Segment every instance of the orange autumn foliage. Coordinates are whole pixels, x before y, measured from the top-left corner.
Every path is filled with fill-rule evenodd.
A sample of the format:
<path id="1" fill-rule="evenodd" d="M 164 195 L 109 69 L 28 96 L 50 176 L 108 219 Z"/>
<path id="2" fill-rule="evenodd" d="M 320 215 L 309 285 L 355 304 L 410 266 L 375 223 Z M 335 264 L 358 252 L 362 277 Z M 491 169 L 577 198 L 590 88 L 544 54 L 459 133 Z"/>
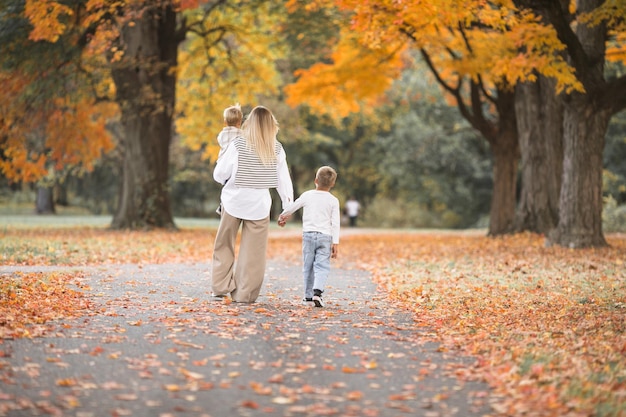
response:
<path id="1" fill-rule="evenodd" d="M 3 139 L 3 150 L 5 158 L 0 159 L 0 172 L 11 181 L 34 182 L 47 175 L 50 169 L 60 170 L 67 166 L 79 167 L 88 171 L 92 170 L 94 162 L 104 154 L 114 148 L 114 143 L 106 127 L 106 123 L 117 114 L 116 104 L 103 102 L 96 104 L 94 98 L 84 97 L 59 97 L 43 106 L 35 108 L 21 96 L 33 79 L 25 75 L 14 73 L 0 73 L 0 86 L 5 93 L 5 98 L 0 105 L 0 135 Z"/>
<path id="2" fill-rule="evenodd" d="M 560 247 L 545 248 L 543 236 L 524 234 L 492 239 L 476 234 L 439 233 L 383 234 L 343 239 L 342 252 L 349 260 L 349 265 L 370 270 L 378 283 L 397 303 L 414 312 L 416 322 L 434 332 L 435 339 L 451 350 L 461 350 L 479 359 L 478 375 L 489 383 L 501 400 L 491 404 L 500 415 L 593 415 L 597 407 L 606 407 L 619 415 L 624 412 L 622 375 L 626 370 L 626 240 L 624 235 L 608 236 L 610 248 L 576 251 Z M 604 375 L 596 380 L 594 375 Z"/>
<path id="3" fill-rule="evenodd" d="M 40 153 L 29 150 L 21 128 L 27 123 L 24 119 L 25 105 L 17 105 L 21 91 L 29 82 L 28 78 L 17 74 L 9 74 L 0 72 L 0 88 L 4 93 L 4 98 L 0 104 L 0 139 L 2 137 L 4 158 L 0 159 L 0 171 L 8 178 L 16 181 L 20 179 L 27 182 L 35 181 L 45 175 L 45 156 Z M 30 119 L 31 124 L 34 119 Z"/>
<path id="4" fill-rule="evenodd" d="M 368 50 L 372 53 L 383 50 L 394 51 L 388 57 L 395 62 L 397 74 L 403 68 L 402 61 L 395 55 L 410 51 L 426 51 L 443 81 L 454 86 L 459 78 L 480 79 L 486 85 L 512 86 L 521 81 L 534 81 L 538 72 L 555 80 L 558 91 L 582 91 L 583 88 L 574 71 L 560 55 L 564 48 L 552 26 L 542 24 L 541 19 L 529 11 L 517 9 L 512 0 L 486 2 L 481 0 L 467 1 L 450 0 L 418 2 L 399 2 L 392 0 L 365 2 L 357 0 L 288 1 L 288 9 L 314 10 L 318 8 L 335 8 L 344 15 L 342 37 L 352 39 L 353 49 Z M 314 103 L 313 109 L 329 114 L 346 109 L 356 109 L 355 105 L 345 106 L 345 99 L 337 100 L 323 91 L 305 87 L 313 84 L 324 85 L 343 74 L 353 72 L 356 80 L 362 76 L 361 61 L 368 53 L 352 54 L 345 51 L 346 42 L 340 42 L 321 73 L 317 65 L 296 71 L 297 81 L 286 89 L 291 105 Z M 580 21 L 607 22 L 613 30 L 607 51 L 607 60 L 623 61 L 626 49 L 624 18 L 626 3 L 622 0 L 606 3 L 591 13 L 580 15 Z M 350 91 L 355 102 L 380 96 L 381 92 L 373 89 L 367 82 L 359 82 Z M 375 84 L 380 75 L 374 70 L 369 75 Z"/>
<path id="5" fill-rule="evenodd" d="M 402 58 L 403 46 L 393 45 L 375 50 L 370 50 L 360 47 L 355 39 L 351 39 L 346 31 L 331 56 L 332 64 L 318 62 L 306 70 L 299 70 L 295 72 L 296 77 L 300 77 L 298 82 L 286 86 L 287 103 L 294 106 L 304 102 L 318 113 L 331 115 L 342 118 L 347 116 L 351 113 L 362 112 L 366 114 L 371 114 L 378 100 L 400 74 L 400 70 L 403 65 Z"/>

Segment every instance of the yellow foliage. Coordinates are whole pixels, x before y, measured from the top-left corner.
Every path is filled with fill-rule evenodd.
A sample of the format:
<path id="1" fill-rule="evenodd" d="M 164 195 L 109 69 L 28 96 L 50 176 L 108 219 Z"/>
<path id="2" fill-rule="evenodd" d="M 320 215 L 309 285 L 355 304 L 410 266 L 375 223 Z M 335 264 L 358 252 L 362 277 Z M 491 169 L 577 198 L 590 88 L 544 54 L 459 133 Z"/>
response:
<path id="1" fill-rule="evenodd" d="M 24 13 L 34 27 L 29 36 L 30 40 L 38 41 L 42 40 L 50 42 L 56 42 L 60 35 L 64 33 L 66 26 L 60 19 L 64 15 L 69 16 L 73 15 L 73 11 L 68 7 L 55 1 L 49 0 L 26 0 Z"/>
<path id="2" fill-rule="evenodd" d="M 242 9 L 236 17 L 217 9 L 213 11 L 208 19 L 204 19 L 204 13 L 200 10 L 192 10 L 184 13 L 190 25 L 195 23 L 209 34 L 205 36 L 189 33 L 186 41 L 179 52 L 179 64 L 177 70 L 177 109 L 176 128 L 184 144 L 195 150 L 205 147 L 203 157 L 212 160 L 216 159 L 219 149 L 216 138 L 223 126 L 223 109 L 235 103 L 239 103 L 246 109 L 263 103 L 258 100 L 265 95 L 277 94 L 277 86 L 280 81 L 275 68 L 275 62 L 283 53 L 282 48 L 276 43 L 274 25 L 280 23 L 270 13 L 268 4 L 254 10 Z M 221 27 L 228 33 L 225 37 L 215 29 Z"/>

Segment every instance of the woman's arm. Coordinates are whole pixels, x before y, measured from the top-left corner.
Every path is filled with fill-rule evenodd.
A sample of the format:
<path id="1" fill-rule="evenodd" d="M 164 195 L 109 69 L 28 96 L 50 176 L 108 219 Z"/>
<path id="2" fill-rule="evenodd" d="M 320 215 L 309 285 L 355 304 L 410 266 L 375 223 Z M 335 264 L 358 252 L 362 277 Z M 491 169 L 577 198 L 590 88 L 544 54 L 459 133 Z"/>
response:
<path id="1" fill-rule="evenodd" d="M 281 199 L 282 203 L 282 209 L 286 208 L 293 200 L 293 186 L 288 167 L 286 159 L 286 154 L 282 148 L 277 158 L 278 182 L 277 191 Z"/>
<path id="2" fill-rule="evenodd" d="M 213 173 L 213 177 L 215 181 L 223 185 L 231 178 L 232 174 L 237 163 L 238 157 L 237 150 L 235 146 L 228 146 L 224 154 L 219 158 L 217 162 Z"/>

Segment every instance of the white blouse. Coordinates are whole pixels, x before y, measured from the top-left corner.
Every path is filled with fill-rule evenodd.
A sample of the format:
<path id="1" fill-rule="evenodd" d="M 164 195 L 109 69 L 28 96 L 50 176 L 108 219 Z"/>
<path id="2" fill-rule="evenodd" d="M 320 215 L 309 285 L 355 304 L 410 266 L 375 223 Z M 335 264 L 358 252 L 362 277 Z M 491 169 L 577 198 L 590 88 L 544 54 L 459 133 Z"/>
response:
<path id="1" fill-rule="evenodd" d="M 216 181 L 224 186 L 221 192 L 221 200 L 224 210 L 234 217 L 246 220 L 260 220 L 269 216 L 271 207 L 271 197 L 269 189 L 242 188 L 235 185 L 235 178 L 238 168 L 238 152 L 236 146 L 229 146 L 225 152 L 218 160 L 214 170 L 213 176 Z M 286 154 L 282 148 L 277 156 L 278 187 L 276 188 L 281 200 L 283 209 L 293 201 L 293 187 L 286 160 Z"/>

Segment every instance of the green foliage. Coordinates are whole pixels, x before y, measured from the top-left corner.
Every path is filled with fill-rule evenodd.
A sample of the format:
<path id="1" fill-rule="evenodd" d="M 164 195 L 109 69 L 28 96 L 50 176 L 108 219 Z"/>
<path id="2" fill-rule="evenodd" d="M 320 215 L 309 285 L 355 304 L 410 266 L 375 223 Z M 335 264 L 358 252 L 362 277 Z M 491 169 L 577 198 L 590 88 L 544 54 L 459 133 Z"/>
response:
<path id="1" fill-rule="evenodd" d="M 90 213 L 99 215 L 104 214 L 113 214 L 117 204 L 118 194 L 118 188 L 121 181 L 120 175 L 121 157 L 116 151 L 113 154 L 107 155 L 98 161 L 92 172 L 82 175 L 69 175 L 65 183 L 69 196 L 71 205 L 86 208 Z"/>
<path id="2" fill-rule="evenodd" d="M 215 210 L 219 203 L 220 186 L 212 179 L 212 171 L 213 165 L 209 161 L 203 160 L 201 152 L 192 151 L 177 140 L 175 140 L 171 148 L 170 165 L 170 183 L 171 189 L 170 193 L 173 213 L 178 217 L 205 217 L 216 216 Z"/>
<path id="3" fill-rule="evenodd" d="M 610 196 L 616 201 L 618 205 L 626 203 L 626 164 L 623 162 L 626 161 L 626 110 L 614 115 L 608 128 L 606 136 L 606 143 L 604 153 L 604 162 L 603 191 L 605 196 Z"/>
<path id="4" fill-rule="evenodd" d="M 478 136 L 461 118 L 456 110 L 446 105 L 437 96 L 439 91 L 427 82 L 423 72 L 406 72 L 404 78 L 397 83 L 391 94 L 393 101 L 398 106 L 394 115 L 392 131 L 378 139 L 378 153 L 384 156 L 380 166 L 383 183 L 380 187 L 382 194 L 394 198 L 400 198 L 416 205 L 438 217 L 439 223 L 449 227 L 467 227 L 473 225 L 484 213 L 488 212 L 491 189 L 491 160 L 485 143 Z"/>
<path id="5" fill-rule="evenodd" d="M 36 42 L 29 39 L 29 34 L 32 29 L 32 25 L 24 15 L 24 2 L 17 0 L 5 0 L 0 2 L 0 43 L 3 47 L 3 52 L 0 56 L 0 69 L 9 72 L 17 71 L 26 74 L 37 74 L 36 81 L 29 86 L 26 97 L 34 108 L 45 105 L 47 100 L 66 94 L 80 87 L 77 83 L 86 81 L 82 79 L 81 66 L 86 63 L 78 61 L 81 51 L 75 46 L 76 39 L 66 36 L 53 43 L 41 41 Z"/>
<path id="6" fill-rule="evenodd" d="M 400 198 L 394 200 L 386 197 L 381 196 L 376 198 L 369 204 L 361 217 L 359 224 L 364 226 L 386 228 L 453 228 L 458 227 L 462 220 L 457 214 L 447 209 L 443 209 L 443 211 L 436 212 L 421 204 Z"/>
<path id="7" fill-rule="evenodd" d="M 605 198 L 602 216 L 603 226 L 603 230 L 606 232 L 626 232 L 626 204 L 618 205 L 616 201 L 613 197 L 610 196 Z"/>
<path id="8" fill-rule="evenodd" d="M 281 33 L 290 50 L 289 58 L 280 63 L 280 67 L 284 68 L 286 81 L 293 82 L 293 70 L 307 68 L 316 63 L 321 61 L 330 55 L 332 46 L 338 40 L 342 18 L 334 8 L 323 8 L 312 10 L 306 10 L 302 8 L 298 8 L 287 14 L 281 29 Z"/>
<path id="9" fill-rule="evenodd" d="M 613 116 L 609 125 L 606 136 L 606 143 L 604 153 L 604 162 L 603 183 L 604 204 L 602 216 L 603 228 L 604 232 L 626 232 L 626 164 L 623 162 L 626 161 L 626 111 L 623 111 Z"/>

